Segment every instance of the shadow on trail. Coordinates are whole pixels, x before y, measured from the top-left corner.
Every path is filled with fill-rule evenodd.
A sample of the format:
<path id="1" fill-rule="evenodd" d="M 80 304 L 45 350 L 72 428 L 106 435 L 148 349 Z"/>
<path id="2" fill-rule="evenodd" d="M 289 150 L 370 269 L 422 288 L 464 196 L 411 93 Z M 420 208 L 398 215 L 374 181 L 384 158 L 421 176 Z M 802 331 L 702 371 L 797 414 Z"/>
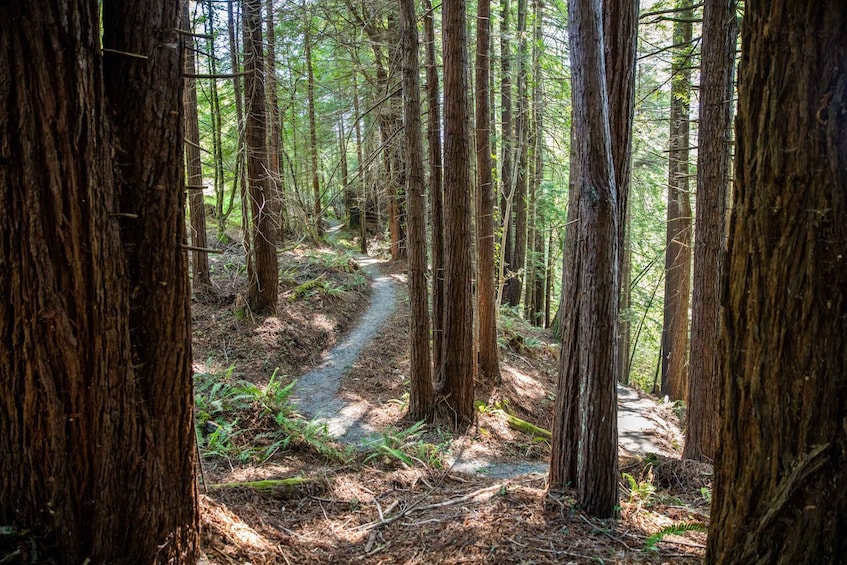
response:
<path id="1" fill-rule="evenodd" d="M 347 444 L 365 444 L 377 431 L 364 424 L 367 414 L 367 403 L 346 401 L 337 395 L 341 380 L 395 309 L 395 287 L 391 278 L 381 274 L 375 265 L 380 260 L 356 253 L 355 258 L 369 279 L 372 292 L 369 307 L 355 328 L 340 344 L 324 355 L 322 364 L 299 378 L 293 389 L 292 399 L 301 414 L 308 419 L 314 419 L 325 424 L 330 435 Z"/>

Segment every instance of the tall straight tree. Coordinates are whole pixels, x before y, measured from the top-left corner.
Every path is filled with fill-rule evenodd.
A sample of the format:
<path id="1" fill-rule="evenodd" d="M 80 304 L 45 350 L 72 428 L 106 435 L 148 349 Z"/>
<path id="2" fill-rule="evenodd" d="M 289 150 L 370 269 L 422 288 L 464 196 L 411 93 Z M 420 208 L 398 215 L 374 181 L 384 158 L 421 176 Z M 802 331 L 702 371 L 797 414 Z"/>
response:
<path id="1" fill-rule="evenodd" d="M 675 46 L 672 65 L 669 152 L 669 158 L 665 266 L 664 305 L 661 352 L 662 358 L 661 392 L 674 400 L 686 400 L 687 388 L 688 322 L 690 295 L 691 257 L 691 213 L 689 181 L 689 122 L 691 81 L 692 23 L 693 15 L 692 0 L 677 0 L 678 17 L 674 24 L 673 41 Z"/>
<path id="2" fill-rule="evenodd" d="M 490 56 L 490 0 L 478 0 L 475 77 L 476 126 L 475 130 L 477 171 L 479 183 L 478 232 L 478 269 L 477 290 L 479 325 L 479 369 L 481 378 L 487 382 L 500 382 L 497 333 L 497 311 L 495 290 L 494 247 L 494 189 L 492 176 L 491 139 L 491 114 L 489 106 Z"/>
<path id="3" fill-rule="evenodd" d="M 195 285 L 211 285 L 208 255 L 203 249 L 207 247 L 206 218 L 204 200 L 203 174 L 202 170 L 196 78 L 190 75 L 196 74 L 195 44 L 193 35 L 188 0 L 183 0 L 181 15 L 183 29 L 190 33 L 186 35 L 184 64 L 186 73 L 184 95 L 185 117 L 185 124 L 184 128 L 186 141 L 185 146 L 187 178 L 187 188 L 189 196 L 189 209 L 191 232 L 190 242 L 195 249 L 191 252 L 193 281 Z"/>
<path id="4" fill-rule="evenodd" d="M 616 381 L 618 272 L 617 265 L 617 194 L 612 160 L 604 54 L 602 0 L 572 0 L 569 4 L 569 40 L 571 57 L 573 104 L 571 166 L 571 194 L 568 215 L 569 232 L 566 244 L 563 296 L 568 302 L 562 306 L 563 341 L 553 434 L 550 473 L 551 487 L 575 486 L 579 503 L 588 513 L 603 517 L 614 516 L 618 502 L 618 485 Z"/>
<path id="5" fill-rule="evenodd" d="M 527 247 L 527 214 L 529 99 L 528 78 L 527 0 L 517 0 L 517 28 L 518 42 L 517 65 L 517 98 L 515 122 L 512 182 L 513 182 L 511 209 L 514 210 L 513 237 L 513 253 L 510 259 L 513 276 L 509 278 L 505 293 L 509 306 L 519 306 L 522 296 Z"/>
<path id="6" fill-rule="evenodd" d="M 444 252 L 443 182 L 441 140 L 441 128 L 438 72 L 436 60 L 436 51 L 434 27 L 431 0 L 424 0 L 424 33 L 426 60 L 427 135 L 428 151 L 430 169 L 429 180 L 432 263 L 432 345 L 433 365 L 435 369 L 435 382 L 443 382 L 443 334 L 444 312 Z"/>
<path id="7" fill-rule="evenodd" d="M 473 333 L 473 319 L 471 215 L 469 165 L 469 144 L 466 25 L 466 6 L 464 0 L 445 0 L 443 4 L 444 126 L 445 258 L 444 313 L 444 343 L 450 345 L 443 350 L 443 384 L 441 392 L 458 429 L 466 429 L 473 421 L 474 380 L 476 369 Z"/>
<path id="8" fill-rule="evenodd" d="M 618 199 L 618 251 L 620 282 L 618 349 L 618 381 L 624 383 L 629 383 L 629 365 L 630 325 L 627 317 L 630 301 L 630 261 L 628 228 L 629 224 L 628 202 L 631 183 L 632 141 L 638 25 L 639 0 L 604 0 L 604 14 L 605 60 L 607 72 L 607 87 L 609 98 L 610 126 L 613 159 Z"/>
<path id="9" fill-rule="evenodd" d="M 276 221 L 278 243 L 281 244 L 284 240 L 286 208 L 284 204 L 284 196 L 281 154 L 282 150 L 282 128 L 278 97 L 278 82 L 276 74 L 276 36 L 273 0 L 265 0 L 265 17 L 267 50 L 266 65 L 267 69 L 266 78 L 269 124 L 267 128 L 268 140 L 268 173 L 270 177 L 270 189 L 274 194 L 274 199 L 278 204 L 280 213 Z"/>
<path id="10" fill-rule="evenodd" d="M 719 435 L 720 378 L 719 345 L 720 269 L 725 240 L 725 230 L 730 170 L 731 107 L 736 43 L 738 29 L 736 12 L 737 0 L 720 0 L 704 2 L 700 86 L 700 109 L 698 155 L 692 311 L 689 364 L 688 397 L 686 416 L 684 458 L 712 461 L 716 454 Z"/>
<path id="11" fill-rule="evenodd" d="M 245 87 L 247 168 L 249 187 L 249 205 L 251 212 L 251 247 L 255 272 L 250 276 L 248 294 L 249 305 L 256 312 L 276 312 L 278 297 L 277 223 L 279 216 L 279 208 L 268 172 L 266 97 L 264 87 L 264 53 L 262 41 L 261 8 L 260 0 L 242 0 L 242 17 L 245 56 Z"/>
<path id="12" fill-rule="evenodd" d="M 309 125 L 311 180 L 313 196 L 314 233 L 319 238 L 323 236 L 322 212 L 322 206 L 318 164 L 318 155 L 315 101 L 315 86 L 314 69 L 312 53 L 312 20 L 310 7 L 304 4 L 304 52 L 307 71 L 307 98 Z"/>
<path id="13" fill-rule="evenodd" d="M 420 68 L 418 54 L 419 46 L 414 5 L 414 0 L 400 0 L 401 35 L 403 55 L 404 130 L 406 139 L 407 185 L 406 189 L 408 233 L 409 241 L 407 245 L 409 259 L 410 339 L 411 362 L 410 375 L 409 417 L 414 420 L 430 420 L 433 412 L 434 398 L 431 375 L 431 362 L 429 342 L 430 332 L 426 271 L 427 265 L 425 192 L 419 80 Z"/>
<path id="14" fill-rule="evenodd" d="M 197 499 L 195 475 L 188 267 L 185 251 L 181 57 L 179 0 L 147 0 L 107 5 L 101 19 L 96 2 L 0 3 L 0 197 L 7 207 L 0 217 L 0 291 L 4 297 L 0 307 L 0 450 L 5 469 L 0 474 L 0 521 L 15 533 L 26 533 L 21 543 L 29 557 L 63 563 L 194 563 L 197 556 Z"/>
<path id="15" fill-rule="evenodd" d="M 747 0 L 742 25 L 742 54 L 739 66 L 736 170 L 722 301 L 724 308 L 721 355 L 722 393 L 721 434 L 715 465 L 715 486 L 707 553 L 708 563 L 843 563 L 847 550 L 847 394 L 847 115 L 847 4 L 841 0 L 798 0 L 788 3 L 765 0 Z"/>
<path id="16" fill-rule="evenodd" d="M 507 278 L 512 269 L 514 249 L 514 229 L 512 225 L 512 207 L 514 194 L 512 146 L 513 140 L 511 61 L 511 49 L 509 32 L 510 12 L 510 0 L 500 0 L 500 73 L 501 85 L 500 89 L 501 99 L 501 159 L 500 178 L 501 248 L 498 270 L 498 302 L 506 303 L 508 299 L 507 287 L 511 284 Z"/>

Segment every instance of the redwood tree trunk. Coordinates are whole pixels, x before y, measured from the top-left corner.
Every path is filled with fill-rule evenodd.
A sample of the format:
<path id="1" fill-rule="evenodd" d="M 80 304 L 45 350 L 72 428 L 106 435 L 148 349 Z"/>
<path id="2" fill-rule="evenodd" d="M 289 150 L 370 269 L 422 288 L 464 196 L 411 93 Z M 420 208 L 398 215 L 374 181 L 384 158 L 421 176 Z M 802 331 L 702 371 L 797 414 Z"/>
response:
<path id="1" fill-rule="evenodd" d="M 432 321 L 433 365 L 435 369 L 435 380 L 438 384 L 443 381 L 443 371 L 444 275 L 444 229 L 441 136 L 441 128 L 438 75 L 436 61 L 435 37 L 431 1 L 424 0 L 424 28 L 426 51 L 427 134 L 430 171 L 429 176 L 429 186 L 431 219 L 432 277 Z"/>
<path id="2" fill-rule="evenodd" d="M 185 144 L 187 179 L 187 188 L 189 196 L 189 210 L 191 225 L 191 243 L 196 249 L 191 251 L 193 281 L 194 285 L 211 285 L 208 254 L 200 249 L 204 249 L 208 246 L 207 239 L 202 166 L 200 151 L 200 140 L 196 78 L 186 76 L 184 97 L 185 115 Z M 187 35 L 185 41 L 185 72 L 191 74 L 196 73 L 195 54 L 195 44 L 193 36 Z M 183 0 L 181 16 L 183 29 L 192 32 L 188 0 Z"/>
<path id="3" fill-rule="evenodd" d="M 494 192 L 492 174 L 491 143 L 491 127 L 488 90 L 490 70 L 489 46 L 490 42 L 490 0 L 478 0 L 475 77 L 476 125 L 476 159 L 479 182 L 478 237 L 478 274 L 477 289 L 479 324 L 479 364 L 480 376 L 484 381 L 497 383 L 500 379 L 497 333 L 497 311 L 495 291 L 494 248 Z"/>
<path id="4" fill-rule="evenodd" d="M 425 195 L 419 78 L 418 39 L 414 5 L 414 0 L 400 0 L 401 28 L 403 55 L 403 91 L 407 165 L 406 180 L 407 215 L 409 240 L 407 245 L 409 260 L 408 272 L 410 307 L 410 353 L 411 359 L 410 378 L 409 417 L 413 420 L 430 420 L 433 412 L 434 398 L 431 374 L 431 362 L 429 342 L 430 333 L 426 271 L 427 266 L 426 245 L 426 222 Z"/>
<path id="5" fill-rule="evenodd" d="M 712 461 L 716 453 L 719 435 L 720 377 L 719 344 L 720 269 L 725 239 L 727 204 L 730 170 L 731 107 L 736 42 L 738 29 L 736 11 L 737 0 L 724 0 L 704 3 L 703 22 L 698 161 L 692 311 L 689 365 L 688 398 L 686 416 L 684 458 Z"/>
<path id="6" fill-rule="evenodd" d="M 254 255 L 255 276 L 249 280 L 248 297 L 251 309 L 261 313 L 275 313 L 277 308 L 278 292 L 277 224 L 279 219 L 278 202 L 268 174 L 267 127 L 266 99 L 264 85 L 264 52 L 262 44 L 261 8 L 260 0 L 242 0 L 245 61 L 245 86 L 247 169 L 249 188 L 249 205 L 251 213 L 252 251 Z"/>
<path id="7" fill-rule="evenodd" d="M 184 249 L 184 184 L 182 154 L 182 62 L 178 36 L 180 3 L 174 2 L 135 2 L 108 9 L 101 19 L 96 3 L 43 2 L 0 5 L 0 196 L 8 208 L 0 218 L 0 291 L 6 298 L 0 305 L 0 452 L 5 467 L 0 477 L 0 521 L 21 536 L 22 560 L 51 560 L 67 563 L 195 562 L 197 545 L 197 498 L 195 489 L 187 258 Z M 123 98 L 112 87 L 119 82 L 128 91 Z M 138 30 L 163 29 L 161 37 Z"/>
<path id="8" fill-rule="evenodd" d="M 575 0 L 569 4 L 570 49 L 573 78 L 573 136 L 568 239 L 565 252 L 566 268 L 563 295 L 569 302 L 562 313 L 563 341 L 553 434 L 550 474 L 551 487 L 562 487 L 569 484 L 576 488 L 578 503 L 590 514 L 605 517 L 614 516 L 618 502 L 617 416 L 616 397 L 616 343 L 618 280 L 617 259 L 617 198 L 612 160 L 603 44 L 601 0 Z"/>
<path id="9" fill-rule="evenodd" d="M 674 23 L 673 41 L 678 47 L 673 57 L 671 87 L 669 171 L 666 237 L 664 303 L 662 341 L 662 368 L 661 393 L 673 400 L 687 400 L 688 313 L 690 298 L 691 252 L 691 211 L 689 191 L 689 129 L 691 58 L 692 22 L 691 0 L 676 0 L 681 20 Z"/>
<path id="10" fill-rule="evenodd" d="M 629 383 L 629 365 L 630 326 L 628 315 L 630 304 L 630 256 L 628 250 L 628 199 L 631 183 L 632 139 L 634 103 L 639 0 L 606 0 L 604 7 L 604 35 L 606 42 L 605 60 L 607 71 L 607 87 L 609 98 L 610 128 L 615 176 L 618 194 L 618 240 L 620 281 L 618 351 L 618 382 Z"/>
<path id="11" fill-rule="evenodd" d="M 739 69 L 736 170 L 723 297 L 721 437 L 715 464 L 715 483 L 707 557 L 709 563 L 843 563 L 847 550 L 847 394 L 847 149 L 847 4 L 841 0 L 798 0 L 791 2 L 746 1 L 742 30 L 743 51 Z"/>
<path id="12" fill-rule="evenodd" d="M 473 339 L 473 306 L 470 220 L 471 216 L 470 203 L 471 187 L 469 175 L 469 150 L 466 27 L 465 0 L 446 0 L 443 4 L 443 38 L 445 115 L 444 119 L 445 223 L 446 227 L 445 250 L 444 343 L 450 345 L 444 348 L 444 379 L 442 392 L 456 428 L 466 429 L 473 421 L 474 380 L 476 369 Z"/>

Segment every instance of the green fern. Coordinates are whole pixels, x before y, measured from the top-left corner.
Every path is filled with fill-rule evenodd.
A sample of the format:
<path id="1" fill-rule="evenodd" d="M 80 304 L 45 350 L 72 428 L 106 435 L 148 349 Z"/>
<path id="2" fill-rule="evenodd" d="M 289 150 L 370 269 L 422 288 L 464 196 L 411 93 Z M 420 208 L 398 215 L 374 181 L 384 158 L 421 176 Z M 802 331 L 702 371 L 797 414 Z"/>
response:
<path id="1" fill-rule="evenodd" d="M 645 540 L 644 549 L 651 552 L 657 551 L 656 545 L 669 535 L 679 535 L 686 532 L 692 531 L 707 532 L 708 528 L 705 524 L 697 522 L 681 522 L 663 528 L 650 536 Z"/>

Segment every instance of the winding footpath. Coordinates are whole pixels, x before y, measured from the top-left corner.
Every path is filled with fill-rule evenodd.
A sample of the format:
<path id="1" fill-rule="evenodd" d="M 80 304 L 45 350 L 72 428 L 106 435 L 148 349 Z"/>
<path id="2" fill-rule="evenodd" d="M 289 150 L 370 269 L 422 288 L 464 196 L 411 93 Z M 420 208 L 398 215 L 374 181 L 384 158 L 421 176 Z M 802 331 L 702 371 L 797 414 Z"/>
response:
<path id="1" fill-rule="evenodd" d="M 330 435 L 343 443 L 365 449 L 380 437 L 378 431 L 368 426 L 365 422 L 369 408 L 367 402 L 346 400 L 339 395 L 339 383 L 396 308 L 396 283 L 389 277 L 381 274 L 375 265 L 379 260 L 357 253 L 354 257 L 370 280 L 372 293 L 369 307 L 353 330 L 344 340 L 325 355 L 322 364 L 299 378 L 293 389 L 292 399 L 300 414 L 306 418 L 325 424 Z M 657 437 L 679 437 L 679 429 L 660 418 L 651 418 L 656 412 L 656 401 L 641 395 L 634 389 L 618 385 L 618 427 L 620 452 L 636 456 L 652 453 L 675 455 L 671 449 L 655 441 Z M 494 460 L 481 456 L 460 454 L 447 457 L 447 463 L 454 471 L 483 474 L 493 477 L 505 478 L 528 473 L 547 473 L 547 462 L 508 461 Z"/>

